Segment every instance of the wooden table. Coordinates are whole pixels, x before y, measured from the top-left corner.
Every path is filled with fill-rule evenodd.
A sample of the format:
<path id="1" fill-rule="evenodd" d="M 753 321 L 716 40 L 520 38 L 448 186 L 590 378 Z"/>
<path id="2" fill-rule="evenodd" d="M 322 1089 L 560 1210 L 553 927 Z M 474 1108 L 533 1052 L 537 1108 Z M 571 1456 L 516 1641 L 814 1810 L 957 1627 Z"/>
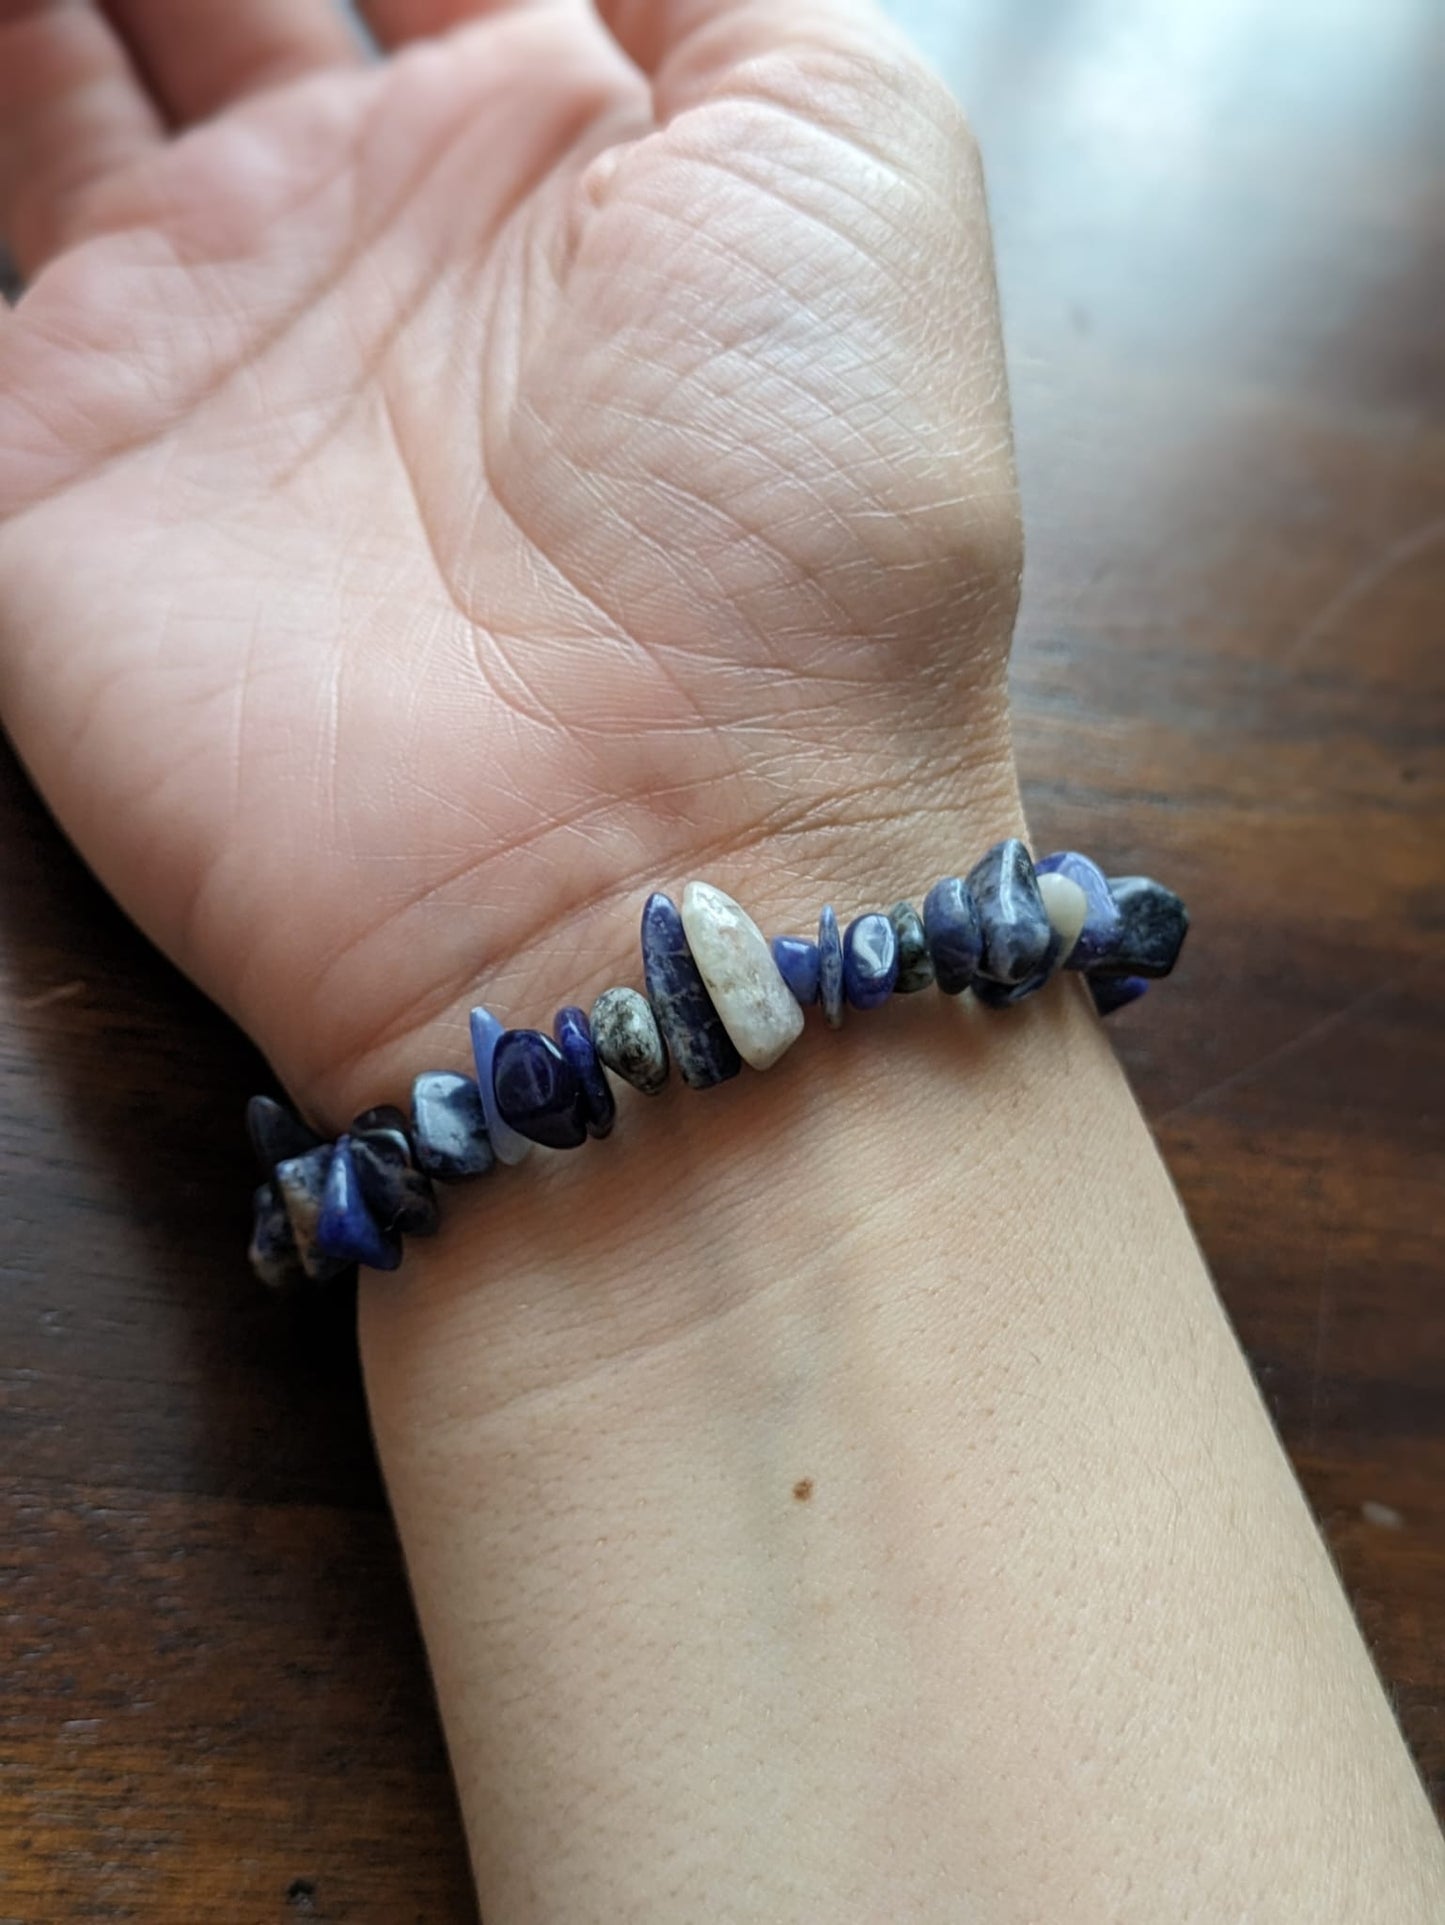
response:
<path id="1" fill-rule="evenodd" d="M 1115 1032 L 1424 1770 L 1445 1781 L 1445 431 L 1439 112 L 1445 79 L 1434 0 L 1377 0 L 1346 7 L 914 0 L 902 8 L 973 110 L 990 166 L 1032 553 L 1016 670 L 1019 742 L 1038 841 L 1080 840 L 1123 869 L 1145 857 L 1191 900 L 1197 931 L 1171 993 L 1120 1015 Z M 0 1300 L 4 1521 L 0 1726 L 0 1920 L 459 1922 L 476 1917 L 427 1677 L 373 1461 L 345 1311 L 287 1314 L 253 1296 L 239 1258 L 248 1173 L 237 1117 L 260 1071 L 245 1043 L 128 928 L 70 854 L 10 760 L 0 761 L 5 1271 Z"/>

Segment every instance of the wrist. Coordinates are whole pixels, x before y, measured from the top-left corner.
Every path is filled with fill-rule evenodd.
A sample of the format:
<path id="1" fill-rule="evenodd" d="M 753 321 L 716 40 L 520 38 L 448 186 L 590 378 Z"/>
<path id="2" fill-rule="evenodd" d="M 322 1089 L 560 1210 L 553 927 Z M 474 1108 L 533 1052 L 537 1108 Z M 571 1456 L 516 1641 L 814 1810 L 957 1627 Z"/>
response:
<path id="1" fill-rule="evenodd" d="M 316 1010 L 314 1022 L 286 1021 L 287 1046 L 266 1051 L 303 1110 L 329 1133 L 377 1102 L 407 1105 L 412 1078 L 424 1068 L 470 1069 L 469 1007 L 483 1001 L 505 1022 L 547 1027 L 556 1008 L 575 1003 L 585 1006 L 614 984 L 642 986 L 637 927 L 642 903 L 654 887 L 679 894 L 685 881 L 701 876 L 734 895 L 768 934 L 809 933 L 823 902 L 834 902 L 841 919 L 908 897 L 917 901 L 935 878 L 967 867 L 994 840 L 1026 833 L 1004 707 L 981 693 L 969 726 L 950 752 L 932 744 L 910 756 L 890 738 L 885 746 L 863 746 L 745 811 L 752 827 L 706 839 L 695 819 L 649 820 L 646 833 L 622 844 L 584 842 L 583 860 L 547 873 L 541 899 L 525 904 L 502 901 L 437 925 L 437 952 L 429 983 L 397 1009 L 391 984 L 416 982 L 416 967 L 399 941 L 375 944 L 375 979 L 358 983 L 353 1002 L 378 1012 L 359 1042 L 347 1011 Z"/>
<path id="2" fill-rule="evenodd" d="M 1034 1002 L 1004 1013 L 925 992 L 829 1031 L 815 1009 L 799 1042 L 774 1069 L 697 1093 L 673 1083 L 656 1098 L 621 1090 L 616 1134 L 576 1156 L 541 1156 L 454 1193 L 447 1233 L 411 1247 L 404 1275 L 362 1274 L 362 1323 L 368 1387 L 379 1429 L 411 1440 L 453 1422 L 462 1383 L 468 1419 L 504 1439 L 514 1411 L 546 1398 L 560 1428 L 627 1423 L 637 1404 L 630 1378 L 677 1344 L 692 1360 L 707 1328 L 745 1312 L 761 1328 L 787 1331 L 799 1317 L 838 1316 L 835 1334 L 859 1343 L 849 1364 L 865 1373 L 888 1348 L 884 1329 L 905 1305 L 913 1255 L 946 1247 L 950 1218 L 968 1238 L 968 1277 L 988 1276 L 994 1239 L 1011 1237 L 1030 1197 L 1056 1173 L 1035 1167 L 1034 1139 L 1068 1108 L 1093 1135 L 1136 1123 L 1133 1105 L 1079 983 L 1065 978 Z M 735 1394 L 724 1343 L 676 1391 L 682 1401 Z M 608 1401 L 595 1395 L 600 1376 L 613 1386 Z"/>
<path id="3" fill-rule="evenodd" d="M 1386 1797 L 1416 1855 L 1379 1863 L 1396 1916 L 1423 1861 L 1427 1826 L 1369 1672 L 1159 1164 L 1080 985 L 1067 979 L 1010 1011 L 924 994 L 807 1036 L 768 1074 L 627 1103 L 615 1142 L 479 1186 L 445 1240 L 417 1253 L 405 1276 L 363 1279 L 362 1344 L 376 1435 L 416 1591 L 487 1909 L 527 1916 L 945 1916 L 991 1892 L 1003 1911 L 1149 1917 L 1186 1876 L 1185 1909 L 1248 1906 L 1247 1880 L 1281 1817 L 1304 1839 L 1298 1916 L 1318 1916 L 1339 1888 L 1329 1838 Z M 1099 1804 L 1124 1815 L 1099 1848 Z"/>

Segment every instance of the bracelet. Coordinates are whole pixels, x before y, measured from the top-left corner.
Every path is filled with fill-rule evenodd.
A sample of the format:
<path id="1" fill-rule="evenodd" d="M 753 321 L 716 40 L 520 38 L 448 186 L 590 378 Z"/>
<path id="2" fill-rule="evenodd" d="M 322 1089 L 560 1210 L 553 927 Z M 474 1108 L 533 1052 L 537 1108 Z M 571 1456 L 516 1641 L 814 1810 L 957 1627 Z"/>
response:
<path id="1" fill-rule="evenodd" d="M 1107 878 L 1090 858 L 1069 850 L 1033 862 L 1020 840 L 995 845 L 965 878 L 945 877 L 929 889 L 920 915 L 906 900 L 840 926 L 832 905 L 822 909 L 816 939 L 766 936 L 735 901 L 706 882 L 688 882 L 679 905 L 655 892 L 642 909 L 641 944 L 645 995 L 630 986 L 606 989 L 588 1013 L 572 1005 L 557 1011 L 552 1033 L 506 1027 L 484 1006 L 470 1012 L 476 1076 L 427 1070 L 414 1082 L 410 1118 L 389 1104 L 367 1110 L 334 1143 L 325 1141 L 282 1104 L 260 1095 L 248 1104 L 247 1127 L 265 1178 L 255 1195 L 250 1262 L 260 1282 L 276 1290 L 329 1281 L 358 1264 L 386 1272 L 400 1265 L 404 1236 L 430 1236 L 440 1227 L 436 1185 L 467 1181 L 523 1159 L 536 1144 L 563 1151 L 611 1133 L 617 1108 L 607 1071 L 646 1095 L 661 1091 L 674 1063 L 684 1083 L 699 1090 L 775 1063 L 804 1030 L 804 1008 L 819 1005 L 829 1028 L 841 1027 L 846 1007 L 863 1012 L 933 985 L 950 997 L 968 991 L 990 1008 L 1007 1008 L 1035 993 L 1064 968 L 1083 973 L 1100 1015 L 1124 1006 L 1173 969 L 1188 929 L 1188 914 L 1177 894 L 1145 877 Z"/>

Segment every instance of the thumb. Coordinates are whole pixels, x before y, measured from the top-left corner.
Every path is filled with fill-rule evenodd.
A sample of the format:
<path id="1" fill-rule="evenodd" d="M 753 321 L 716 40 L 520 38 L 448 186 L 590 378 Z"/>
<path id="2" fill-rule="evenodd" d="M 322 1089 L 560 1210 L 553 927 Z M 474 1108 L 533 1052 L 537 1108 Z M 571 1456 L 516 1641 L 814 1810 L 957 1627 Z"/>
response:
<path id="1" fill-rule="evenodd" d="M 665 121 L 702 99 L 727 92 L 730 79 L 753 62 L 772 54 L 805 56 L 832 52 L 876 73 L 883 66 L 912 72 L 924 86 L 931 80 L 908 41 L 870 0 L 598 0 L 598 11 L 626 53 L 651 78 L 658 117 Z"/>

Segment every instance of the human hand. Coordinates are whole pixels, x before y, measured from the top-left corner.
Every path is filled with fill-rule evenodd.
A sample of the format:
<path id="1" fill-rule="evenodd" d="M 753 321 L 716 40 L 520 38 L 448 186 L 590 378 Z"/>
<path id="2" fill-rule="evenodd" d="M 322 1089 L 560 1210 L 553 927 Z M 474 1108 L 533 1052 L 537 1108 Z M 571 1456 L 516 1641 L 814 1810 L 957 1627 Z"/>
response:
<path id="1" fill-rule="evenodd" d="M 700 870 L 782 918 L 930 879 L 1014 810 L 1003 696 L 1019 549 L 1006 404 L 980 177 L 959 112 L 871 9 L 834 0 L 623 0 L 497 5 L 378 0 L 368 13 L 389 57 L 369 61 L 322 0 L 182 11 L 131 0 L 115 9 L 129 52 L 99 9 L 0 2 L 0 220 L 32 284 L 0 326 L 0 703 L 18 749 L 79 849 L 138 922 L 253 1034 L 301 1102 L 334 1124 L 362 1102 L 401 1094 L 414 1070 L 466 1058 L 460 1015 L 477 993 L 534 1022 L 628 966 L 637 897 Z"/>

